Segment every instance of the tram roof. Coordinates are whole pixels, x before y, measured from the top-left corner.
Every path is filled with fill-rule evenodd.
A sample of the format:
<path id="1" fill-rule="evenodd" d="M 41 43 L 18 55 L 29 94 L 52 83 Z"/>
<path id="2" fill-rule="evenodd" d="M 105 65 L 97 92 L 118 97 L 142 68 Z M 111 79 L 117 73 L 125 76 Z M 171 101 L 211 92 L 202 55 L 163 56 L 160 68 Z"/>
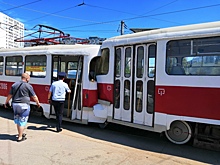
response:
<path id="1" fill-rule="evenodd" d="M 136 38 L 141 42 L 143 42 L 143 40 L 157 40 L 167 38 L 172 38 L 184 36 L 188 36 L 192 35 L 192 36 L 196 34 L 201 35 L 202 33 L 205 34 L 205 32 L 211 34 L 218 33 L 219 35 L 220 31 L 220 21 L 215 21 L 217 22 L 212 22 L 196 24 L 187 25 L 172 27 L 158 29 L 146 31 L 135 33 L 129 34 L 113 37 L 108 39 L 103 42 L 103 45 L 107 44 L 109 42 L 115 42 L 119 44 L 120 43 L 124 44 L 134 42 L 138 43 L 138 41 L 134 39 Z"/>
<path id="2" fill-rule="evenodd" d="M 100 45 L 87 45 L 78 44 L 74 45 L 49 45 L 29 47 L 19 48 L 4 49 L 0 49 L 0 55 L 15 55 L 16 52 L 16 55 L 29 54 L 27 55 L 42 54 L 58 54 L 63 55 L 61 54 L 68 55 L 89 55 L 99 51 L 100 47 Z"/>

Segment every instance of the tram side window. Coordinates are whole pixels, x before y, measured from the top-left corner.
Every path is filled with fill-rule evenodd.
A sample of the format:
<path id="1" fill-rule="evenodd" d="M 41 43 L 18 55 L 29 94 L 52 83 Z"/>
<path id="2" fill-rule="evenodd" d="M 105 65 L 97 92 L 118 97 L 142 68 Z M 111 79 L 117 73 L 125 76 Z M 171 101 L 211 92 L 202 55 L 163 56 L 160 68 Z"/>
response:
<path id="1" fill-rule="evenodd" d="M 167 43 L 167 47 L 166 54 L 167 54 L 166 59 L 166 70 L 167 74 L 172 75 L 186 75 L 185 72 L 185 71 L 182 65 L 182 58 L 186 56 L 189 56 L 191 51 L 191 40 L 178 40 L 176 41 L 170 41 Z"/>
<path id="2" fill-rule="evenodd" d="M 76 75 L 78 66 L 78 61 L 74 61 L 76 62 L 68 62 L 67 69 L 68 67 L 68 71 L 67 78 L 70 79 L 76 79 Z"/>
<path id="3" fill-rule="evenodd" d="M 143 46 L 139 46 L 137 50 L 137 62 L 136 66 L 137 66 L 136 74 L 138 78 L 142 78 L 144 73 L 144 47 Z"/>
<path id="4" fill-rule="evenodd" d="M 116 80 L 115 83 L 115 96 L 114 100 L 115 104 L 114 103 L 115 107 L 115 108 L 119 108 L 120 106 L 120 91 L 121 89 L 120 84 L 120 80 Z"/>
<path id="5" fill-rule="evenodd" d="M 29 55 L 25 57 L 25 72 L 29 74 L 31 78 L 32 77 L 41 77 L 41 78 L 46 76 L 46 59 L 47 61 L 46 55 Z"/>
<path id="6" fill-rule="evenodd" d="M 177 75 L 198 76 L 219 76 L 220 74 L 220 37 L 208 37 L 210 38 L 205 38 L 186 40 L 171 41 L 167 43 L 166 71 L 168 75 Z"/>
<path id="7" fill-rule="evenodd" d="M 186 67 L 186 71 L 187 75 L 204 75 L 206 76 L 211 75 L 215 76 L 220 75 L 220 61 L 219 63 L 220 56 L 197 56 L 195 57 L 187 57 L 183 58 L 185 69 Z"/>
<path id="8" fill-rule="evenodd" d="M 124 71 L 124 75 L 127 79 L 128 78 L 131 76 L 131 47 L 129 47 L 125 49 L 125 58 Z"/>
<path id="9" fill-rule="evenodd" d="M 168 59 L 167 57 L 166 64 L 166 72 L 169 74 L 174 74 L 175 73 L 173 68 L 178 65 L 177 62 L 177 58 L 173 57 L 169 57 Z"/>
<path id="10" fill-rule="evenodd" d="M 151 77 L 155 77 L 155 64 L 156 50 L 156 45 L 150 45 L 148 49 L 148 77 L 153 78 Z"/>
<path id="11" fill-rule="evenodd" d="M 57 62 L 58 58 L 56 57 L 54 58 L 53 67 L 53 79 L 56 79 L 57 78 L 57 74 L 58 70 L 60 72 L 65 72 L 66 68 L 66 63 L 62 61 L 59 63 Z"/>
<path id="12" fill-rule="evenodd" d="M 96 67 L 98 64 L 99 59 L 100 61 L 100 57 L 96 57 L 92 59 L 89 66 L 89 80 L 92 81 L 96 81 Z"/>
<path id="13" fill-rule="evenodd" d="M 106 49 L 102 49 L 101 54 L 100 62 L 98 66 L 97 73 L 96 75 L 106 75 L 109 71 L 109 50 L 107 47 Z"/>
<path id="14" fill-rule="evenodd" d="M 121 48 L 117 48 L 115 54 L 115 71 L 116 77 L 120 77 L 121 75 L 121 52 L 122 52 Z"/>
<path id="15" fill-rule="evenodd" d="M 136 103 L 135 108 L 136 106 L 135 110 L 136 108 L 136 112 L 142 112 L 143 108 L 143 82 L 139 80 L 139 81 L 136 82 L 136 97 L 135 95 L 136 99 Z"/>
<path id="16" fill-rule="evenodd" d="M 130 81 L 129 80 L 125 80 L 124 83 L 124 101 L 123 106 L 125 110 L 129 110 L 130 108 L 131 97 L 130 92 L 131 91 L 130 86 Z"/>
<path id="17" fill-rule="evenodd" d="M 0 56 L 0 75 L 2 75 L 3 74 L 3 70 L 4 60 L 2 56 Z"/>
<path id="18" fill-rule="evenodd" d="M 23 60 L 22 56 L 9 56 L 11 57 L 6 57 L 5 75 L 10 76 L 21 76 L 22 72 L 23 64 L 22 66 L 23 61 L 22 58 Z"/>

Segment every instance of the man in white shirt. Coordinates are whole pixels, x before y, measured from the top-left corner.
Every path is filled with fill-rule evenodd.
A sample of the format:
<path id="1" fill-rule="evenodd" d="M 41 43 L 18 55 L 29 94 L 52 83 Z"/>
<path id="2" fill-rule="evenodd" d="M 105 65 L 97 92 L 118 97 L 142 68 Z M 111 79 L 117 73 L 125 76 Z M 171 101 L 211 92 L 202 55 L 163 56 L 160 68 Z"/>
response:
<path id="1" fill-rule="evenodd" d="M 65 100 L 66 94 L 66 92 L 71 93 L 71 91 L 67 84 L 64 81 L 66 74 L 64 72 L 60 72 L 58 75 L 58 78 L 59 80 L 55 82 L 53 82 L 50 88 L 48 95 L 48 101 L 51 102 L 54 107 L 56 115 L 56 130 L 57 132 L 61 132 L 63 130 L 61 129 L 63 113 Z"/>

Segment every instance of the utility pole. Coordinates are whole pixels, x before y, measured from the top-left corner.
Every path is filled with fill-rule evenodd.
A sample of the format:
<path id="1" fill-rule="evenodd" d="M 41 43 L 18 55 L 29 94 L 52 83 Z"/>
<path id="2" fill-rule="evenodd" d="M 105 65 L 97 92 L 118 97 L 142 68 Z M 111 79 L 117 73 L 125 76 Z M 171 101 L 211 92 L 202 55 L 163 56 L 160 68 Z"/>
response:
<path id="1" fill-rule="evenodd" d="M 121 35 L 125 34 L 124 33 L 124 21 L 121 21 Z"/>

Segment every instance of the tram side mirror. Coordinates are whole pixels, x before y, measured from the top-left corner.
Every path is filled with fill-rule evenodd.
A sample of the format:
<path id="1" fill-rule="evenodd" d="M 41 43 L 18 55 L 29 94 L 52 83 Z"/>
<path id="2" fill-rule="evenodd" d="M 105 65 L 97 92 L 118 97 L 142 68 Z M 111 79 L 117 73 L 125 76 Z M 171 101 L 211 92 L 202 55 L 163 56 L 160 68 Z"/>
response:
<path id="1" fill-rule="evenodd" d="M 94 71 L 90 71 L 89 74 L 89 80 L 93 82 L 96 80 L 95 76 L 95 72 Z"/>

